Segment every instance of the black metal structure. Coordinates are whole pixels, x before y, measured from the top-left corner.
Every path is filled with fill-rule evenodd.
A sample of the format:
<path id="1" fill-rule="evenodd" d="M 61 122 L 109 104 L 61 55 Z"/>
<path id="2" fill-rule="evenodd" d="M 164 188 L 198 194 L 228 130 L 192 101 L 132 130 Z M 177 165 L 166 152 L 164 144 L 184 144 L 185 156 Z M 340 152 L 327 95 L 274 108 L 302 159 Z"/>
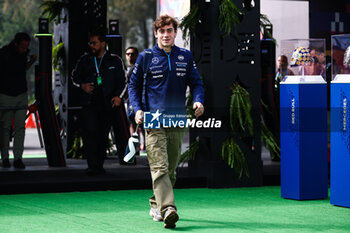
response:
<path id="1" fill-rule="evenodd" d="M 66 166 L 65 158 L 59 133 L 59 129 L 56 117 L 55 109 L 52 96 L 52 35 L 48 33 L 48 19 L 39 19 L 39 34 L 36 35 L 39 41 L 39 66 L 36 66 L 35 75 L 35 96 L 41 124 L 42 132 L 43 131 L 46 154 L 49 166 Z"/>
<path id="2" fill-rule="evenodd" d="M 3 121 L 0 120 L 0 149 L 1 151 L 3 140 L 3 136 L 1 135 L 3 135 L 2 131 L 3 127 Z"/>
<path id="3" fill-rule="evenodd" d="M 90 31 L 97 29 L 106 30 L 106 13 L 107 11 L 106 0 L 95 0 L 91 1 L 87 0 L 67 0 L 67 8 L 64 8 L 61 13 L 61 20 L 54 28 L 54 44 L 56 45 L 62 41 L 64 44 L 64 49 L 60 57 L 60 69 L 54 72 L 55 81 L 54 82 L 54 97 L 55 103 L 59 105 L 61 133 L 61 137 L 64 151 L 66 153 L 71 147 L 76 133 L 79 133 L 79 116 L 81 107 L 78 102 L 78 95 L 81 90 L 73 85 L 70 79 L 72 70 L 73 70 L 80 56 L 85 52 L 89 51 L 88 43 L 89 37 L 88 35 Z"/>
<path id="4" fill-rule="evenodd" d="M 260 96 L 261 90 L 260 41 L 259 34 L 260 0 L 250 1 L 232 0 L 235 4 L 243 13 L 240 17 L 241 22 L 232 31 L 227 37 L 224 32 L 219 30 L 218 21 L 220 0 L 202 1 L 196 1 L 192 0 L 192 5 L 197 2 L 201 16 L 201 23 L 197 26 L 196 36 L 191 39 L 191 49 L 204 82 L 205 90 L 205 117 L 210 117 L 222 120 L 222 126 L 220 130 L 215 130 L 209 129 L 196 131 L 191 129 L 190 133 L 192 142 L 196 136 L 200 136 L 200 149 L 196 160 L 190 163 L 190 170 L 206 174 L 208 181 L 208 187 L 258 186 L 263 184 L 262 179 L 263 175 L 262 170 L 261 152 L 260 131 Z M 253 137 L 243 134 L 232 133 L 230 128 L 229 117 L 229 109 L 231 93 L 231 88 L 234 82 L 238 82 L 243 87 L 250 93 L 255 133 Z M 233 169 L 229 168 L 221 159 L 221 148 L 224 140 L 231 136 L 234 136 L 246 156 L 246 160 L 249 168 L 250 174 L 249 178 L 244 176 L 239 180 Z"/>
<path id="5" fill-rule="evenodd" d="M 279 96 L 275 82 L 276 66 L 276 61 L 275 57 L 276 53 L 276 45 L 272 40 L 268 39 L 262 39 L 261 42 L 261 69 L 262 73 L 261 80 L 261 96 L 262 100 L 267 107 L 267 109 L 263 108 L 262 111 L 265 123 L 270 130 L 272 131 L 276 138 L 279 138 L 280 129 L 279 122 Z"/>
<path id="6" fill-rule="evenodd" d="M 112 53 L 119 55 L 121 58 L 122 56 L 122 35 L 119 34 L 119 21 L 117 20 L 109 20 L 109 34 L 107 35 L 108 43 L 108 50 Z"/>

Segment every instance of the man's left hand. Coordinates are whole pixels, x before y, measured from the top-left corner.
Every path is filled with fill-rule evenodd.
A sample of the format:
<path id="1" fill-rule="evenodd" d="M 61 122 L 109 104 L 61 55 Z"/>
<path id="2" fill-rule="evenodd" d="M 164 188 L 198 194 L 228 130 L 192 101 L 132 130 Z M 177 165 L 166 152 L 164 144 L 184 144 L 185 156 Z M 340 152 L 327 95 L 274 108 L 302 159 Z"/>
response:
<path id="1" fill-rule="evenodd" d="M 204 112 L 204 108 L 203 104 L 199 102 L 195 102 L 193 105 L 193 109 L 195 110 L 194 114 L 196 118 L 197 117 L 201 116 Z"/>
<path id="2" fill-rule="evenodd" d="M 121 102 L 121 98 L 117 97 L 119 96 L 114 96 L 116 97 L 113 97 L 111 101 L 112 103 L 112 107 L 115 107 L 120 106 Z"/>

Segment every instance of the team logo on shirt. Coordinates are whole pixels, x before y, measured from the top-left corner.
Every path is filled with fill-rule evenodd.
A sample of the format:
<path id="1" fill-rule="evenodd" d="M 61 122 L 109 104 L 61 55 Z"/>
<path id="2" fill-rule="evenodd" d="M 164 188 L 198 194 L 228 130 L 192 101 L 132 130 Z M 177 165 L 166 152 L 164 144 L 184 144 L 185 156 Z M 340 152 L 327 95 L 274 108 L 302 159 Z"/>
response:
<path id="1" fill-rule="evenodd" d="M 153 57 L 152 60 L 153 65 L 154 64 L 158 64 L 159 62 L 159 58 L 157 57 Z"/>
<path id="2" fill-rule="evenodd" d="M 183 55 L 179 55 L 178 58 L 179 61 L 183 61 L 184 60 L 184 56 Z"/>

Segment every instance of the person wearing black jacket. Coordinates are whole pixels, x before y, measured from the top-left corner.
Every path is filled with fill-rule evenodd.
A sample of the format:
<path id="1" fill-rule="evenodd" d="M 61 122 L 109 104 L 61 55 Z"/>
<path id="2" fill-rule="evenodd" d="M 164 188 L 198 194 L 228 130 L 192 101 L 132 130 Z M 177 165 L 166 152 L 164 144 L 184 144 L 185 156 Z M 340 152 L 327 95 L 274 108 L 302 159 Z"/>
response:
<path id="1" fill-rule="evenodd" d="M 9 159 L 9 147 L 10 137 L 13 125 L 13 118 L 14 120 L 14 141 L 13 146 L 14 162 L 13 164 L 15 168 L 24 169 L 25 166 L 22 160 L 22 156 L 24 147 L 26 113 L 28 105 L 27 89 L 26 72 L 36 60 L 36 55 L 28 56 L 30 42 L 30 38 L 28 34 L 24 32 L 18 32 L 15 36 L 12 42 L 0 49 L 0 109 L 0 120 L 3 121 L 3 127 L 0 131 L 3 133 L 2 137 L 2 146 L 1 150 L 2 164 L 3 167 L 8 168 L 11 166 Z"/>
<path id="2" fill-rule="evenodd" d="M 103 166 L 105 156 L 108 143 L 109 143 L 108 136 L 111 126 L 116 127 L 118 133 L 115 137 L 119 156 L 124 156 L 127 141 L 130 135 L 128 130 L 128 126 L 124 124 L 125 120 L 121 119 L 124 116 L 123 111 L 125 112 L 123 101 L 120 96 L 125 86 L 125 80 L 126 78 L 124 65 L 122 60 L 119 56 L 112 54 L 106 50 L 106 38 L 104 34 L 98 33 L 92 33 L 89 42 L 91 53 L 86 53 L 80 57 L 75 68 L 72 73 L 72 79 L 75 86 L 81 88 L 80 102 L 83 106 L 82 114 L 83 136 L 83 152 L 87 159 L 88 167 L 87 174 L 101 174 L 105 173 Z"/>

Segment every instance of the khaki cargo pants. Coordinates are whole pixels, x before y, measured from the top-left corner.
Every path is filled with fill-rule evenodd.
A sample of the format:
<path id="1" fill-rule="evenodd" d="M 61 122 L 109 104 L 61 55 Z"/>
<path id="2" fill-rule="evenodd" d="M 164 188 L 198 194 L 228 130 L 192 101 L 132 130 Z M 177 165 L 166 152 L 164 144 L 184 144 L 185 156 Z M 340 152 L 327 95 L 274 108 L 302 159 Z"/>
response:
<path id="1" fill-rule="evenodd" d="M 25 131 L 26 109 L 19 109 L 17 110 L 5 110 L 1 111 L 0 115 L 3 122 L 3 127 L 0 131 L 2 134 L 2 140 L 1 156 L 2 160 L 9 158 L 9 152 L 10 136 L 13 122 L 12 120 L 14 117 L 14 136 L 13 149 L 14 159 L 22 159 L 22 156 L 24 148 Z M 5 108 L 8 107 L 23 107 L 23 108 L 28 106 L 28 100 L 27 93 L 23 93 L 17 96 L 11 96 L 0 94 L 0 106 Z"/>
<path id="2" fill-rule="evenodd" d="M 172 207 L 176 209 L 173 190 L 176 179 L 176 168 L 178 164 L 181 152 L 181 146 L 184 133 L 184 129 L 180 128 L 161 128 L 159 129 L 150 129 L 146 130 L 146 148 L 151 172 L 153 189 L 153 196 L 149 199 L 151 207 L 159 209 L 163 217 L 168 207 Z"/>

